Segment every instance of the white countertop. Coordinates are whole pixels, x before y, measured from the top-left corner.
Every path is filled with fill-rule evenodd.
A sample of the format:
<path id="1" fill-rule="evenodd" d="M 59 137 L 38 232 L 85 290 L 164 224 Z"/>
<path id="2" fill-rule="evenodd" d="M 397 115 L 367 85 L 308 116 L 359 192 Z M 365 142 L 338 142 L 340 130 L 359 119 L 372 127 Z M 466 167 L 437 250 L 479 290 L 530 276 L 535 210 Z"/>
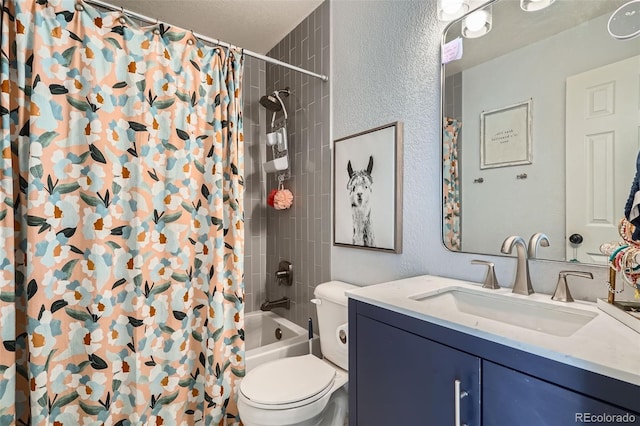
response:
<path id="1" fill-rule="evenodd" d="M 345 292 L 349 297 L 361 301 L 504 345 L 640 386 L 640 335 L 628 327 L 597 308 L 595 303 L 579 301 L 568 303 L 551 301 L 549 294 L 534 294 L 527 296 L 512 294 L 510 288 L 495 290 L 485 290 L 477 283 L 427 275 L 363 287 Z M 410 297 L 454 286 L 489 292 L 532 301 L 543 301 L 562 308 L 567 307 L 593 312 L 599 314 L 570 336 L 564 337 L 556 336 L 508 324 L 494 320 L 441 308 L 433 304 L 425 304 Z"/>

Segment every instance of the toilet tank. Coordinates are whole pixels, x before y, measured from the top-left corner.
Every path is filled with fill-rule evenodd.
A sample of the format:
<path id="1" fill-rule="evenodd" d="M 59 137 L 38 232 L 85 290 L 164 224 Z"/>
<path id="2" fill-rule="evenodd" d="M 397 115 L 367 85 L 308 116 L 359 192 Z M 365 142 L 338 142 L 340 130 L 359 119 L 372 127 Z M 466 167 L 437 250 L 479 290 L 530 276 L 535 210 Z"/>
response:
<path id="1" fill-rule="evenodd" d="M 317 286 L 314 292 L 318 321 L 318 327 L 320 336 L 321 350 L 323 357 L 345 370 L 348 370 L 348 332 L 347 327 L 348 317 L 347 312 L 348 298 L 344 293 L 348 290 L 353 289 L 358 287 L 339 281 L 331 281 Z"/>

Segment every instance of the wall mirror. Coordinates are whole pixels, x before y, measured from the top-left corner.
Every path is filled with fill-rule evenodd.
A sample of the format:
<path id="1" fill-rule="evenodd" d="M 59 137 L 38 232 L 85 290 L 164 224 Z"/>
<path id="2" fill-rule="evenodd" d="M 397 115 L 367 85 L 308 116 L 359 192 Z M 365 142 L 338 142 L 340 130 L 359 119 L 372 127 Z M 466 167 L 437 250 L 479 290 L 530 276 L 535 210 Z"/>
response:
<path id="1" fill-rule="evenodd" d="M 635 172 L 635 163 L 640 144 L 640 37 L 624 40 L 614 39 L 607 30 L 610 15 L 629 0 L 557 0 L 542 10 L 525 12 L 517 0 L 499 0 L 487 4 L 490 32 L 479 37 L 464 26 L 464 18 L 449 24 L 443 36 L 443 50 L 455 51 L 456 42 L 462 45 L 462 57 L 443 59 L 442 67 L 443 155 L 443 241 L 449 250 L 499 256 L 502 242 L 508 235 L 521 235 L 525 240 L 540 231 L 548 236 L 551 246 L 539 248 L 537 258 L 605 265 L 607 258 L 599 253 L 601 243 L 620 240 L 617 229 Z"/>

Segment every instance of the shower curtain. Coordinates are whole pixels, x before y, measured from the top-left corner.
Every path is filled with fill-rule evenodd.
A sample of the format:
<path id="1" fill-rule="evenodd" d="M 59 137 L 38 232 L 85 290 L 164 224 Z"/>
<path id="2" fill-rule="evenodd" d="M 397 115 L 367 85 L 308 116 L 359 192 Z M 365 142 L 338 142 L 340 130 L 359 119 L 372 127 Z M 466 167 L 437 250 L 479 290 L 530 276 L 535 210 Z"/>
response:
<path id="1" fill-rule="evenodd" d="M 161 25 L 140 28 L 119 13 L 105 13 L 73 0 L 4 0 L 2 9 L 0 112 L 1 119 L 0 224 L 0 425 L 208 425 L 238 422 L 234 393 L 244 370 L 243 291 L 243 207 L 242 52 L 204 46 L 190 32 Z"/>
<path id="2" fill-rule="evenodd" d="M 445 117 L 443 129 L 443 193 L 444 197 L 443 204 L 443 213 L 444 221 L 443 228 L 444 243 L 447 248 L 454 251 L 461 251 L 460 223 L 460 198 L 459 177 L 458 154 L 458 136 L 462 123 L 456 119 Z"/>

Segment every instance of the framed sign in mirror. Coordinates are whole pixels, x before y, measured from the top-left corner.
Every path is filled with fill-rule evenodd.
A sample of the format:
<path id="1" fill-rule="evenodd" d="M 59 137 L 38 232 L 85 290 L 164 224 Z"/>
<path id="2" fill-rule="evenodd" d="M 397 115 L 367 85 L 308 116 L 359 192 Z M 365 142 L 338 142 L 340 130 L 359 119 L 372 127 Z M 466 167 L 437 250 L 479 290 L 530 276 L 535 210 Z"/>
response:
<path id="1" fill-rule="evenodd" d="M 401 253 L 402 249 L 402 176 L 402 122 L 396 122 L 339 139 L 334 141 L 334 245 L 348 247 Z"/>
<path id="2" fill-rule="evenodd" d="M 481 169 L 531 164 L 532 160 L 532 146 L 531 111 L 532 101 L 528 100 L 517 104 L 481 113 L 481 135 L 480 140 L 481 148 Z"/>

